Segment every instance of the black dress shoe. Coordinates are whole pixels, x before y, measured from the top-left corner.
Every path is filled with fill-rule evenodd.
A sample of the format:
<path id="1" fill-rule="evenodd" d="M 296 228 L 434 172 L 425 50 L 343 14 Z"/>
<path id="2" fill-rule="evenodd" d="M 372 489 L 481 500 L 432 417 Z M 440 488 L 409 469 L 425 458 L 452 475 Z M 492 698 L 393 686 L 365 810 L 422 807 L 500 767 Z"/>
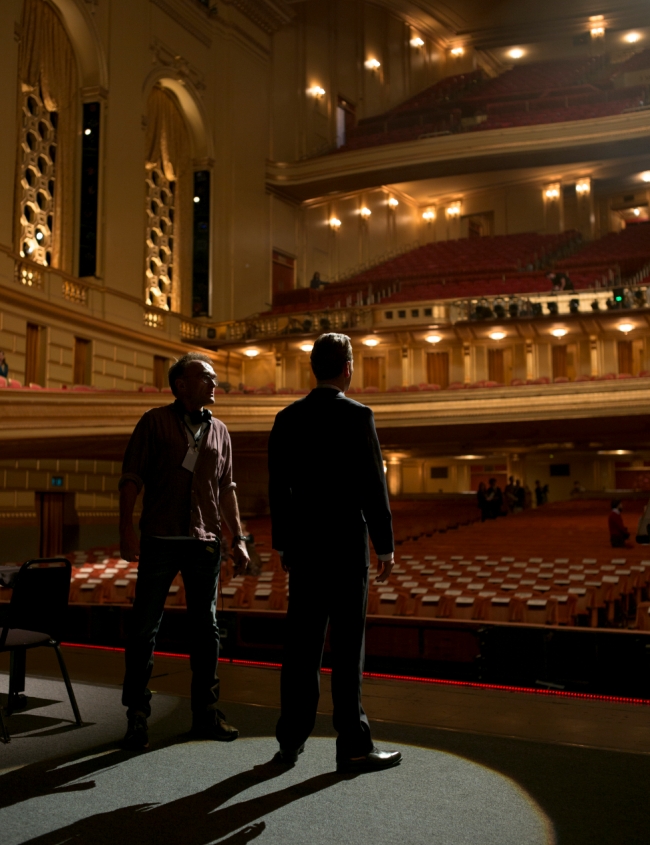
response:
<path id="1" fill-rule="evenodd" d="M 193 739 L 202 739 L 228 742 L 237 739 L 239 735 L 238 729 L 228 724 L 225 720 L 225 715 L 218 709 L 216 710 L 210 710 L 205 713 L 198 714 L 194 714 L 190 734 Z"/>
<path id="2" fill-rule="evenodd" d="M 402 759 L 402 755 L 400 751 L 381 752 L 374 746 L 372 751 L 363 757 L 355 758 L 337 758 L 337 772 L 367 772 L 390 768 L 399 765 Z"/>
<path id="3" fill-rule="evenodd" d="M 126 750 L 139 751 L 146 749 L 149 745 L 147 719 L 144 714 L 138 713 L 128 719 L 128 725 L 126 733 L 121 746 Z"/>
<path id="4" fill-rule="evenodd" d="M 280 750 L 274 755 L 273 762 L 284 765 L 293 765 L 298 761 L 298 756 L 304 752 L 305 745 L 304 743 L 297 749 L 289 749 L 280 747 Z"/>

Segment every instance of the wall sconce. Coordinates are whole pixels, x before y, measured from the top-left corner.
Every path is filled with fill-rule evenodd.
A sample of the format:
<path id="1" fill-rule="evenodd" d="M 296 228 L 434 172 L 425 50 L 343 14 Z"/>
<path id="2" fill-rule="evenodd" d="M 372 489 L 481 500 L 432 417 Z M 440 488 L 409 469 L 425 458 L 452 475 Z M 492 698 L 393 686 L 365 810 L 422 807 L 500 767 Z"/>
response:
<path id="1" fill-rule="evenodd" d="M 394 210 L 399 206 L 399 202 L 396 198 L 392 197 L 390 197 L 388 201 L 388 206 L 393 210 Z"/>
<path id="2" fill-rule="evenodd" d="M 586 179 L 587 180 L 582 180 L 576 184 L 576 193 L 580 196 L 589 194 L 591 189 L 590 180 Z"/>
<path id="3" fill-rule="evenodd" d="M 364 64 L 367 69 L 373 71 L 377 71 L 381 67 L 381 63 L 375 58 L 369 58 Z"/>
<path id="4" fill-rule="evenodd" d="M 641 174 L 641 178 L 644 183 L 650 183 L 650 171 L 647 171 Z"/>
<path id="5" fill-rule="evenodd" d="M 460 46 L 459 46 L 452 48 L 450 51 L 451 55 L 458 57 L 464 55 L 464 48 Z"/>
<path id="6" fill-rule="evenodd" d="M 433 221 L 434 221 L 436 216 L 434 211 L 432 210 L 427 210 L 422 214 L 422 218 L 427 222 L 429 223 Z"/>
<path id="7" fill-rule="evenodd" d="M 560 188 L 559 184 L 553 184 L 547 186 L 544 190 L 544 199 L 551 201 L 559 199 L 560 195 Z"/>
<path id="8" fill-rule="evenodd" d="M 635 326 L 633 324 L 629 323 L 624 323 L 622 324 L 621 324 L 617 327 L 619 331 L 620 331 L 626 335 L 633 330 L 634 330 Z"/>
<path id="9" fill-rule="evenodd" d="M 244 350 L 244 355 L 245 355 L 251 359 L 256 357 L 260 354 L 260 350 L 253 348 L 249 348 Z"/>
<path id="10" fill-rule="evenodd" d="M 446 210 L 447 216 L 451 218 L 455 217 L 459 217 L 461 210 L 460 203 L 454 203 L 449 205 Z"/>
<path id="11" fill-rule="evenodd" d="M 372 213 L 370 209 L 369 208 L 364 206 L 360 209 L 359 213 L 361 217 L 365 220 L 369 219 Z"/>
<path id="12" fill-rule="evenodd" d="M 603 15 L 594 15 L 589 17 L 590 31 L 592 38 L 603 37 L 605 33 L 605 23 Z"/>
<path id="13" fill-rule="evenodd" d="M 333 231 L 337 231 L 339 230 L 341 226 L 341 222 L 338 218 L 334 217 L 331 217 L 328 222 L 328 224 Z"/>
<path id="14" fill-rule="evenodd" d="M 425 339 L 428 343 L 432 344 L 436 344 L 440 342 L 442 339 L 441 335 L 433 334 L 432 335 L 428 335 Z"/>
<path id="15" fill-rule="evenodd" d="M 557 328 L 552 330 L 551 329 L 551 334 L 555 337 L 559 339 L 563 338 L 567 333 L 567 330 L 563 328 Z"/>
<path id="16" fill-rule="evenodd" d="M 489 334 L 489 338 L 495 341 L 499 341 L 505 338 L 506 337 L 506 333 L 501 331 L 494 331 Z"/>
<path id="17" fill-rule="evenodd" d="M 415 48 L 419 48 L 423 47 L 425 43 L 423 39 L 418 36 L 414 36 L 410 41 L 410 45 Z"/>
<path id="18" fill-rule="evenodd" d="M 363 344 L 368 347 L 373 348 L 379 345 L 379 339 L 371 337 L 364 340 L 363 339 Z"/>
<path id="19" fill-rule="evenodd" d="M 522 58 L 524 55 L 524 51 L 520 48 L 514 48 L 507 52 L 508 57 L 516 60 Z"/>
<path id="20" fill-rule="evenodd" d="M 325 95 L 326 91 L 321 86 L 315 85 L 307 89 L 307 94 L 311 96 L 316 99 L 322 99 Z"/>
<path id="21" fill-rule="evenodd" d="M 641 213 L 639 208 L 634 208 L 632 213 L 637 217 L 640 216 L 640 212 Z"/>
<path id="22" fill-rule="evenodd" d="M 311 343 L 305 343 L 300 346 L 300 350 L 305 353 L 310 353 L 313 349 L 313 344 Z"/>
<path id="23" fill-rule="evenodd" d="M 640 33 L 636 32 L 631 32 L 624 36 L 624 40 L 628 43 L 633 44 L 638 42 L 641 38 Z"/>

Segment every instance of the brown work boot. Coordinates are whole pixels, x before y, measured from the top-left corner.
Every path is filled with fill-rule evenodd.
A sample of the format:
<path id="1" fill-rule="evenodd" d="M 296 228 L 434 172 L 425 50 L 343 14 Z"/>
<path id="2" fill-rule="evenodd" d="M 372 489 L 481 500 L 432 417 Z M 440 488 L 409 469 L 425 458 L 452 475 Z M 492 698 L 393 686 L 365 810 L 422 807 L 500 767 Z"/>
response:
<path id="1" fill-rule="evenodd" d="M 225 720 L 225 715 L 219 709 L 213 709 L 199 714 L 194 712 L 193 716 L 192 727 L 190 733 L 193 738 L 228 742 L 237 739 L 239 732 L 236 728 L 228 724 Z"/>

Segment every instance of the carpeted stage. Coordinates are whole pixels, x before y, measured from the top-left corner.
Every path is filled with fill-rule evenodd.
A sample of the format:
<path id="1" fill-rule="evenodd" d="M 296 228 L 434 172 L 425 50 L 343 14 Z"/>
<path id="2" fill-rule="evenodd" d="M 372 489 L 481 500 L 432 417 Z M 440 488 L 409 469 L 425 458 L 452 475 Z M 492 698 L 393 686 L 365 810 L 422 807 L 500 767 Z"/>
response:
<path id="1" fill-rule="evenodd" d="M 160 693 L 154 696 L 150 750 L 141 754 L 123 752 L 117 745 L 125 726 L 118 687 L 74 682 L 85 726 L 75 728 L 62 682 L 29 677 L 28 681 L 29 709 L 7 719 L 13 742 L 0 746 L 0 842 L 4 845 L 76 843 L 122 845 L 238 845 L 249 842 L 289 845 L 328 845 L 339 841 L 351 845 L 526 845 L 624 843 L 647 843 L 647 797 L 650 784 L 650 754 L 625 752 L 381 721 L 373 724 L 374 735 L 382 746 L 400 747 L 405 757 L 401 767 L 385 772 L 354 776 L 336 774 L 330 717 L 320 715 L 315 735 L 294 769 L 286 769 L 270 762 L 277 747 L 272 735 L 277 714 L 275 708 L 232 703 L 224 704 L 229 719 L 241 729 L 241 739 L 229 744 L 189 741 L 185 733 L 190 724 L 189 701 L 184 698 Z M 0 675 L 0 689 L 7 690 L 7 675 Z M 648 741 L 650 745 L 650 712 L 647 708 Z"/>

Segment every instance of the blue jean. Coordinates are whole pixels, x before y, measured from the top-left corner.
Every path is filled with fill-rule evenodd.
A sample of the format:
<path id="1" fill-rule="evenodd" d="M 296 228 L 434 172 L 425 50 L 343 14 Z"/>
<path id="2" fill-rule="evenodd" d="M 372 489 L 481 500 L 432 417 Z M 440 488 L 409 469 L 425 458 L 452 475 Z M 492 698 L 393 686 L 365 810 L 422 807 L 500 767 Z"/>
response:
<path id="1" fill-rule="evenodd" d="M 148 537 L 142 537 L 141 550 L 131 624 L 125 655 L 125 671 L 122 699 L 129 718 L 137 711 L 149 716 L 151 712 L 149 682 L 154 664 L 153 653 L 169 589 L 179 570 L 184 580 L 187 609 L 186 617 L 190 628 L 191 705 L 193 714 L 215 708 L 219 695 L 219 680 L 217 676 L 219 649 L 219 632 L 216 619 L 216 595 L 220 566 L 220 543 L 188 539 L 172 540 Z"/>

